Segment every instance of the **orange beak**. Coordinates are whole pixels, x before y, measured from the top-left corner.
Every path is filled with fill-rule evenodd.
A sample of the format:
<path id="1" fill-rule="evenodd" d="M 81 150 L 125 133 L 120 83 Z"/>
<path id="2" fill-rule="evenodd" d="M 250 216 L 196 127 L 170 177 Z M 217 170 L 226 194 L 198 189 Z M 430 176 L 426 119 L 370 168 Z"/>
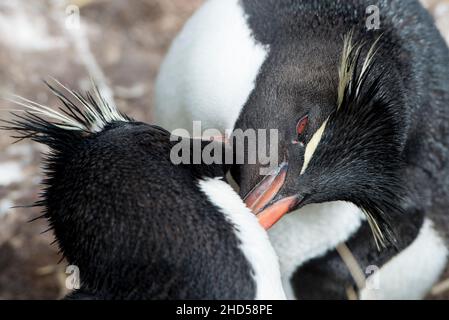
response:
<path id="1" fill-rule="evenodd" d="M 267 230 L 273 226 L 278 221 L 287 213 L 291 211 L 298 203 L 298 198 L 295 196 L 284 198 L 273 203 L 272 202 L 281 189 L 285 182 L 288 168 L 288 164 L 284 162 L 275 170 L 271 174 L 267 176 L 250 191 L 244 199 L 247 206 L 258 218 L 261 225 Z"/>

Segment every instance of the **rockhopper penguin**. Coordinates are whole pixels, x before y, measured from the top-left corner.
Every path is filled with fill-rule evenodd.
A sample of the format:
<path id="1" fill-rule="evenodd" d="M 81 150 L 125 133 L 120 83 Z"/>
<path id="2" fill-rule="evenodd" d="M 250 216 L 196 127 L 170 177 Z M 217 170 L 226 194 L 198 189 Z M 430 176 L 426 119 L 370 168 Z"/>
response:
<path id="1" fill-rule="evenodd" d="M 45 163 L 45 188 L 39 205 L 44 207 L 45 216 L 53 229 L 62 253 L 69 264 L 79 267 L 82 287 L 70 295 L 69 299 L 284 299 L 278 261 L 265 231 L 235 191 L 223 181 L 224 169 L 222 165 L 173 165 L 169 152 L 178 141 L 162 128 L 133 120 L 106 103 L 97 90 L 84 96 L 72 91 L 58 83 L 49 86 L 65 107 L 58 110 L 21 98 L 15 99 L 18 104 L 25 107 L 25 113 L 15 113 L 15 119 L 7 124 L 6 129 L 19 132 L 18 138 L 30 138 L 51 148 Z"/>
<path id="2" fill-rule="evenodd" d="M 378 286 L 361 287 L 358 293 L 361 299 L 421 299 L 438 279 L 446 264 L 449 233 L 449 65 L 449 51 L 430 16 L 418 1 L 378 0 L 208 0 L 188 22 L 172 46 L 161 68 L 156 90 L 156 119 L 170 128 L 191 127 L 192 120 L 201 121 L 204 128 L 279 129 L 279 158 L 288 160 L 288 173 L 284 179 L 265 179 L 259 173 L 260 164 L 234 166 L 233 173 L 249 206 L 257 210 L 284 200 L 278 211 L 279 217 L 291 210 L 270 232 L 270 237 L 279 256 L 284 286 L 290 298 L 346 298 L 347 289 L 356 285 L 335 248 L 345 241 L 367 277 L 377 270 L 367 281 L 377 279 Z M 366 9 L 374 4 L 379 9 L 380 29 L 368 30 Z"/>

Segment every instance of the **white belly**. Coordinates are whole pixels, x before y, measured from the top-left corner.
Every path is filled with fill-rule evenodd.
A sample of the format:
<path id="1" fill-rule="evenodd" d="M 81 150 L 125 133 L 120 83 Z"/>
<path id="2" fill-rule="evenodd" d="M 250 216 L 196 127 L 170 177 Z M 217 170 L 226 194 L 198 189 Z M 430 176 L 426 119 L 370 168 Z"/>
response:
<path id="1" fill-rule="evenodd" d="M 417 238 L 413 241 L 411 245 L 394 257 L 371 276 L 367 280 L 367 286 L 361 292 L 359 297 L 363 300 L 387 300 L 422 299 L 439 279 L 446 265 L 447 261 L 448 250 L 444 241 L 433 228 L 433 224 L 430 219 L 426 219 Z"/>
<path id="2" fill-rule="evenodd" d="M 303 264 L 313 258 L 324 256 L 329 251 L 334 249 L 339 244 L 349 239 L 358 229 L 361 225 L 364 218 L 363 213 L 355 205 L 345 202 L 331 202 L 329 203 L 309 205 L 297 211 L 288 214 L 269 231 L 269 236 L 275 250 L 279 257 L 280 263 L 280 267 L 284 289 L 289 299 L 295 299 L 291 288 L 290 279 L 294 272 Z"/>
<path id="3" fill-rule="evenodd" d="M 155 105 L 155 117 L 156 123 L 171 131 L 175 129 L 182 128 L 191 131 L 193 120 L 202 122 L 202 129 L 212 128 L 221 130 L 232 129 L 242 108 L 254 86 L 255 79 L 267 55 L 268 48 L 256 43 L 246 22 L 243 8 L 238 4 L 239 0 L 209 0 L 199 9 L 187 23 L 172 45 L 165 60 L 162 65 L 156 84 Z"/>
<path id="4" fill-rule="evenodd" d="M 352 204 L 343 202 L 333 202 L 324 204 L 310 205 L 286 216 L 269 231 L 269 236 L 273 246 L 279 258 L 281 275 L 285 293 L 289 299 L 295 299 L 290 280 L 295 271 L 306 262 L 314 258 L 321 257 L 330 251 L 335 249 L 337 245 L 347 240 L 359 229 L 364 218 L 363 213 Z M 417 238 L 407 247 L 382 266 L 365 270 L 368 274 L 365 288 L 359 294 L 361 300 L 418 299 L 422 299 L 439 279 L 447 263 L 448 253 L 447 245 L 434 229 L 431 221 L 427 218 Z"/>

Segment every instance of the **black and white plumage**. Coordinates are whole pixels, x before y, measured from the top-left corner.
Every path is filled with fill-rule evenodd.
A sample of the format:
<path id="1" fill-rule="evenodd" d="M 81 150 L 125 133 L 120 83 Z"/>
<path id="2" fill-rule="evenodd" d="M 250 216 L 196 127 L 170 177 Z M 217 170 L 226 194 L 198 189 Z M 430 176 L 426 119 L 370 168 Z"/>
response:
<path id="1" fill-rule="evenodd" d="M 438 278 L 446 264 L 448 251 L 449 216 L 446 211 L 449 200 L 449 139 L 449 51 L 428 13 L 417 1 L 377 1 L 381 22 L 381 30 L 366 30 L 366 9 L 373 2 L 362 0 L 339 1 L 265 0 L 209 0 L 188 22 L 169 52 L 158 79 L 156 117 L 160 123 L 167 123 L 170 111 L 185 115 L 182 122 L 170 122 L 171 126 L 191 126 L 191 120 L 202 120 L 205 127 L 249 129 L 279 128 L 280 139 L 279 158 L 288 157 L 289 175 L 276 199 L 296 195 L 300 201 L 298 210 L 284 217 L 269 233 L 279 257 L 285 286 L 290 298 L 346 298 L 346 287 L 354 286 L 354 281 L 334 248 L 345 241 L 363 269 L 373 265 L 379 268 L 381 282 L 379 290 L 359 290 L 362 299 L 422 298 Z M 261 180 L 259 165 L 244 165 L 233 169 L 243 197 Z M 298 135 L 298 125 L 305 116 L 308 121 L 305 129 Z"/>
<path id="2" fill-rule="evenodd" d="M 256 219 L 240 198 L 222 178 L 225 168 L 220 165 L 173 165 L 170 156 L 170 151 L 178 139 L 162 128 L 135 121 L 108 105 L 97 90 L 83 96 L 57 83 L 49 88 L 62 101 L 63 108 L 53 109 L 22 98 L 15 98 L 16 103 L 24 107 L 25 113 L 16 113 L 14 120 L 6 124 L 6 129 L 18 132 L 18 138 L 28 138 L 51 147 L 45 163 L 45 188 L 39 205 L 43 206 L 62 253 L 69 263 L 79 268 L 82 285 L 81 289 L 69 295 L 68 299 L 281 299 L 285 297 L 282 289 L 277 258 L 265 232 Z M 204 147 L 212 142 L 203 142 Z"/>

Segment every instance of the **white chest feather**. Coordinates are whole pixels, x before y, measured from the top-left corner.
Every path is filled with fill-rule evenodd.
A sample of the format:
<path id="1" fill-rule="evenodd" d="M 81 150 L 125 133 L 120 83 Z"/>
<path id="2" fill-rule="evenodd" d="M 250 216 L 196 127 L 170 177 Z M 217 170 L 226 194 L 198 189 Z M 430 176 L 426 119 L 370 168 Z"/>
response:
<path id="1" fill-rule="evenodd" d="M 283 284 L 288 298 L 295 299 L 290 284 L 290 278 L 297 269 L 299 267 L 310 259 L 322 256 L 342 242 L 346 241 L 353 234 L 358 230 L 364 218 L 363 214 L 357 207 L 350 203 L 342 202 L 332 202 L 328 203 L 310 205 L 287 215 L 272 228 L 269 232 L 269 236 L 275 250 L 279 257 L 281 271 Z"/>
<path id="2" fill-rule="evenodd" d="M 243 9 L 240 5 L 238 0 L 209 0 L 201 7 L 187 23 L 174 42 L 161 68 L 156 85 L 155 117 L 157 123 L 169 130 L 184 128 L 190 131 L 192 127 L 192 121 L 202 121 L 203 129 L 213 128 L 221 130 L 232 129 L 242 108 L 254 86 L 255 80 L 261 66 L 266 58 L 268 49 L 256 43 L 246 22 Z"/>
<path id="3" fill-rule="evenodd" d="M 412 244 L 384 265 L 375 273 L 367 279 L 367 286 L 360 293 L 360 299 L 367 300 L 422 299 L 437 281 L 446 266 L 448 250 L 443 240 L 434 229 L 432 221 L 427 218 L 422 227 L 418 236 Z"/>
<path id="4" fill-rule="evenodd" d="M 266 231 L 262 228 L 254 214 L 248 209 L 238 195 L 230 185 L 219 179 L 208 179 L 199 181 L 200 189 L 205 193 L 213 204 L 220 209 L 230 223 L 234 225 L 237 238 L 239 239 L 241 244 L 240 248 L 254 271 L 253 278 L 256 285 L 256 294 L 255 298 L 258 300 L 278 300 L 285 299 L 285 294 L 282 285 L 278 259 L 274 250 L 268 238 Z"/>

